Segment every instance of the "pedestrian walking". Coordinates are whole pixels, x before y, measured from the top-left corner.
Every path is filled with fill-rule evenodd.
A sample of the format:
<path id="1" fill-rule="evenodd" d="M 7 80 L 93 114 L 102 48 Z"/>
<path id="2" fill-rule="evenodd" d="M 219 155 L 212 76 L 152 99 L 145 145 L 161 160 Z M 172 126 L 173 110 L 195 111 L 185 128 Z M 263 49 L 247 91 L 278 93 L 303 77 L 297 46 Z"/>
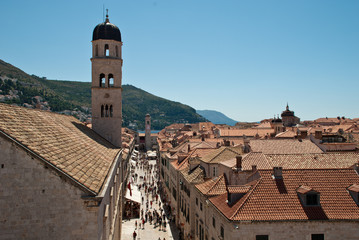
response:
<path id="1" fill-rule="evenodd" d="M 135 229 L 137 229 L 137 219 L 135 222 Z"/>
<path id="2" fill-rule="evenodd" d="M 136 240 L 137 234 L 135 230 L 133 233 L 133 240 Z"/>

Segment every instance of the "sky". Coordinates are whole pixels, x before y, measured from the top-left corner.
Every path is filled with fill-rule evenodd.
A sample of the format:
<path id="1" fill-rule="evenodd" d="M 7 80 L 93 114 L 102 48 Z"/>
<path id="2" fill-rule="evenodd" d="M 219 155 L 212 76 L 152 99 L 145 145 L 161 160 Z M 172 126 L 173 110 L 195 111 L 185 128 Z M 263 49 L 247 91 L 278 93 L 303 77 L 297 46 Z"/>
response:
<path id="1" fill-rule="evenodd" d="M 104 20 L 104 9 L 109 8 L 109 21 L 120 28 L 123 44 L 123 84 L 133 85 L 157 96 L 188 105 L 199 110 L 217 110 L 237 121 L 260 121 L 281 113 L 287 105 L 302 120 L 313 120 L 320 117 L 331 117 L 344 116 L 348 118 L 359 117 L 359 0 L 336 1 L 326 0 L 219 0 L 63 0 L 59 1 L 37 0 L 0 0 L 1 33 L 0 38 L 0 58 L 30 74 L 51 79 L 91 82 L 91 44 L 93 28 Z"/>

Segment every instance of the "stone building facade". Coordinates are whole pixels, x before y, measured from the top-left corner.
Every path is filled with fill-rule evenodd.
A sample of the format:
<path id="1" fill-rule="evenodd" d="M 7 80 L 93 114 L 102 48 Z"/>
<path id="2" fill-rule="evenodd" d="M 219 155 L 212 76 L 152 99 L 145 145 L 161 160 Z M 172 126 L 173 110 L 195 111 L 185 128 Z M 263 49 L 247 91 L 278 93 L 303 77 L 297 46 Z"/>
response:
<path id="1" fill-rule="evenodd" d="M 96 26 L 93 36 L 92 81 L 93 130 L 73 117 L 44 111 L 29 109 L 0 103 L 0 213 L 0 239 L 121 239 L 121 232 L 123 193 L 126 188 L 123 183 L 128 175 L 127 166 L 129 157 L 133 148 L 131 137 L 125 134 L 125 144 L 129 148 L 122 148 L 121 130 L 122 118 L 122 93 L 121 80 L 122 76 L 121 37 L 119 29 L 109 22 L 108 15 L 106 21 Z"/>

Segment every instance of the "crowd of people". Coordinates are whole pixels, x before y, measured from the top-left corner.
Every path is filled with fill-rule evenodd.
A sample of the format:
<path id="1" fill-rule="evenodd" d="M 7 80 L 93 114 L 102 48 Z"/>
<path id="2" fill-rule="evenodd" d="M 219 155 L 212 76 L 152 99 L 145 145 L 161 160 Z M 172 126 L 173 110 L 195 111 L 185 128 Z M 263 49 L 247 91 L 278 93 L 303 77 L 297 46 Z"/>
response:
<path id="1" fill-rule="evenodd" d="M 148 227 L 156 228 L 160 231 L 166 231 L 167 222 L 168 220 L 166 212 L 167 208 L 162 203 L 163 199 L 162 194 L 162 188 L 161 183 L 159 179 L 159 171 L 156 167 L 156 163 L 151 164 L 156 161 L 149 161 L 143 154 L 141 158 L 140 156 L 137 161 L 131 163 L 131 177 L 130 181 L 131 185 L 136 187 L 141 194 L 141 201 L 139 219 L 135 221 L 135 228 L 133 234 L 133 239 L 136 240 L 139 231 L 144 230 Z M 164 238 L 158 238 L 158 240 L 167 240 Z"/>

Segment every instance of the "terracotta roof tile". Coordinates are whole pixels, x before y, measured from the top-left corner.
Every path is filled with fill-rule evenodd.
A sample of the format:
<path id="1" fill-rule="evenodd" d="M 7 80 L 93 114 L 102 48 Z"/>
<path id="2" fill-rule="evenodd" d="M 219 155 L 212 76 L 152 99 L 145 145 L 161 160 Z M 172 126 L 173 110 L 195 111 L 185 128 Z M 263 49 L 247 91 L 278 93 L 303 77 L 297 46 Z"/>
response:
<path id="1" fill-rule="evenodd" d="M 39 155 L 52 164 L 56 166 L 93 192 L 99 193 L 112 164 L 116 156 L 120 150 L 104 139 L 73 117 L 39 110 L 33 110 L 5 104 L 0 104 L 0 130 L 15 139 L 27 148 Z M 89 170 L 95 167 L 102 170 L 99 171 Z"/>
<path id="2" fill-rule="evenodd" d="M 263 137 L 268 136 L 274 133 L 275 132 L 274 129 L 260 128 L 251 128 L 247 129 L 220 129 L 220 136 L 223 137 L 243 137 L 244 135 L 250 137 L 255 137 L 257 134 L 259 137 Z"/>
<path id="3" fill-rule="evenodd" d="M 208 163 L 219 163 L 225 161 L 243 153 L 242 148 L 238 147 L 221 147 L 212 151 L 206 155 L 202 157 L 202 161 Z"/>
<path id="4" fill-rule="evenodd" d="M 254 152 L 262 152 L 266 154 L 280 154 L 313 153 L 322 153 L 323 151 L 317 146 L 309 140 L 301 140 L 301 141 L 293 139 L 268 139 L 264 140 L 251 140 L 250 143 L 251 150 Z"/>
<path id="5" fill-rule="evenodd" d="M 202 169 L 203 168 L 197 167 L 191 171 L 189 171 L 189 167 L 187 166 L 188 167 L 184 168 L 181 170 L 180 171 L 188 183 L 194 183 L 194 184 L 198 183 L 202 183 L 204 180 L 204 173 Z"/>
<path id="6" fill-rule="evenodd" d="M 207 196 L 214 196 L 226 193 L 226 181 L 224 175 L 221 175 L 221 176 L 209 180 L 200 184 L 196 185 L 197 189 Z"/>
<path id="7" fill-rule="evenodd" d="M 347 191 L 348 187 L 353 184 L 359 185 L 359 175 L 352 169 L 331 169 L 325 170 L 321 169 L 301 170 L 283 170 L 283 179 L 272 179 L 272 171 L 268 170 L 259 170 L 261 178 L 255 186 L 237 202 L 231 206 L 226 203 L 227 198 L 226 194 L 210 198 L 210 200 L 218 210 L 222 212 L 227 218 L 233 221 L 256 221 L 311 220 L 357 220 L 359 217 L 359 208 L 352 197 Z M 302 204 L 300 199 L 296 190 L 303 185 L 309 186 L 317 191 L 320 195 L 320 206 L 306 206 Z"/>

